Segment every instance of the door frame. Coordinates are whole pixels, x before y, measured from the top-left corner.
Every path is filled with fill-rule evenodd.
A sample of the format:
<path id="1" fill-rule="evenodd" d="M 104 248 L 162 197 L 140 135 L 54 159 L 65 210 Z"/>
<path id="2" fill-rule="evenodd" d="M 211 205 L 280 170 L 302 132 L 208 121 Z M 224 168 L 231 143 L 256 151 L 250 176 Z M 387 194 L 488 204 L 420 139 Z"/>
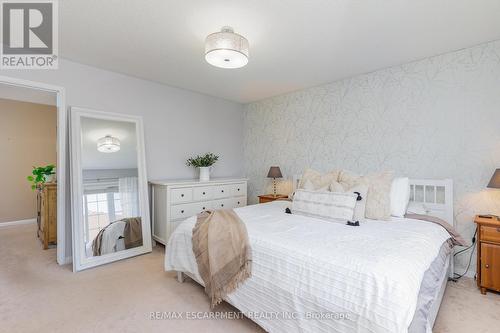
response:
<path id="1" fill-rule="evenodd" d="M 72 224 L 65 218 L 70 216 L 66 211 L 66 195 L 68 187 L 67 160 L 67 144 L 68 138 L 67 125 L 68 119 L 65 96 L 65 88 L 49 84 L 10 77 L 0 75 L 0 84 L 4 84 L 19 87 L 47 91 L 56 93 L 57 121 L 57 143 L 56 147 L 57 153 L 57 166 L 56 170 L 57 184 L 57 262 L 60 266 L 71 262 L 71 256 L 67 256 L 66 251 L 66 227 Z"/>

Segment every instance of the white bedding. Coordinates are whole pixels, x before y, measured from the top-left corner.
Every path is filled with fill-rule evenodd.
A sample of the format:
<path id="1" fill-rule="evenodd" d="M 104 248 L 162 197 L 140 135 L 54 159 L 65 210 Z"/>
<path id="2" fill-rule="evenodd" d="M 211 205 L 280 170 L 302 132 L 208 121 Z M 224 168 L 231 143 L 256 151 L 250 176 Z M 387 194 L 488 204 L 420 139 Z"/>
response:
<path id="1" fill-rule="evenodd" d="M 368 220 L 359 227 L 351 227 L 344 224 L 284 213 L 287 202 L 274 201 L 270 203 L 234 209 L 246 225 L 253 254 L 252 276 L 226 299 L 266 330 L 273 332 L 407 332 L 415 311 L 419 289 L 424 273 L 438 254 L 440 247 L 450 236 L 441 226 L 423 221 L 395 218 L 390 221 L 378 221 Z M 172 235 L 166 248 L 165 269 L 187 272 L 201 282 L 192 250 L 191 235 L 196 220 L 193 216 L 181 224 Z M 339 315 L 349 318 L 339 319 Z"/>

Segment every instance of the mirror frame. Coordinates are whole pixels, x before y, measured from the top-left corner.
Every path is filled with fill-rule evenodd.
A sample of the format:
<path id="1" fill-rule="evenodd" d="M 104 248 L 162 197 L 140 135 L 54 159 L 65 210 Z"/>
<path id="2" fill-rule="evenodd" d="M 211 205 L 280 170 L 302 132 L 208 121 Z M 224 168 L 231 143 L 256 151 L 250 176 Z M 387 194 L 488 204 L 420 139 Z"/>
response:
<path id="1" fill-rule="evenodd" d="M 77 107 L 71 107 L 70 112 L 70 155 L 71 177 L 71 188 L 72 198 L 71 197 L 72 226 L 73 271 L 75 272 L 109 263 L 147 253 L 152 251 L 152 243 L 150 217 L 148 195 L 148 187 L 146 169 L 144 135 L 142 117 L 136 116 L 105 112 Z M 113 253 L 105 254 L 101 256 L 87 257 L 86 255 L 84 237 L 83 204 L 83 189 L 81 161 L 82 147 L 81 122 L 81 117 L 86 117 L 96 119 L 111 120 L 125 122 L 131 122 L 135 124 L 137 141 L 138 180 L 139 198 L 139 204 L 141 215 L 141 222 L 143 238 L 143 245 L 139 247 L 128 249 Z"/>

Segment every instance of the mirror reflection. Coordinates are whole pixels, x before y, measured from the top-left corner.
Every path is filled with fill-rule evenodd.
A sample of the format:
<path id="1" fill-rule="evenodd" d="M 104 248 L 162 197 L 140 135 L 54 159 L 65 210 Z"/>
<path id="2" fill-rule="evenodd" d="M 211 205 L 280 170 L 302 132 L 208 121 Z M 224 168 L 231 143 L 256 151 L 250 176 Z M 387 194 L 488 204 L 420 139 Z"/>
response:
<path id="1" fill-rule="evenodd" d="M 87 257 L 98 256 L 121 251 L 143 245 L 143 239 L 141 223 L 141 215 L 139 202 L 137 136 L 135 123 L 129 122 L 81 117 L 81 155 L 83 190 L 83 214 L 85 250 Z"/>

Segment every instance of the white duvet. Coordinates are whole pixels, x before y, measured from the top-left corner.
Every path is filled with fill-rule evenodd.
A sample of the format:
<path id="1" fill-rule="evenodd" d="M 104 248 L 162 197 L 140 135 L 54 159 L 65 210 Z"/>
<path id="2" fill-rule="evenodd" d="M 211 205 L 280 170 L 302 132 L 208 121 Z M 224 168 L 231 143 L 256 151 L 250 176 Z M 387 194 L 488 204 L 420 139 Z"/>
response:
<path id="1" fill-rule="evenodd" d="M 407 332 L 415 311 L 419 289 L 424 273 L 438 254 L 441 246 L 449 237 L 448 233 L 440 226 L 428 222 L 399 218 L 388 221 L 367 220 L 358 227 L 302 216 L 285 214 L 284 209 L 288 202 L 276 201 L 271 203 L 244 207 L 235 210 L 246 225 L 253 254 L 252 276 L 234 292 L 228 296 L 227 300 L 266 330 L 272 332 Z M 201 282 L 192 250 L 191 235 L 196 220 L 193 216 L 181 224 L 172 235 L 166 248 L 165 269 L 187 272 Z"/>

